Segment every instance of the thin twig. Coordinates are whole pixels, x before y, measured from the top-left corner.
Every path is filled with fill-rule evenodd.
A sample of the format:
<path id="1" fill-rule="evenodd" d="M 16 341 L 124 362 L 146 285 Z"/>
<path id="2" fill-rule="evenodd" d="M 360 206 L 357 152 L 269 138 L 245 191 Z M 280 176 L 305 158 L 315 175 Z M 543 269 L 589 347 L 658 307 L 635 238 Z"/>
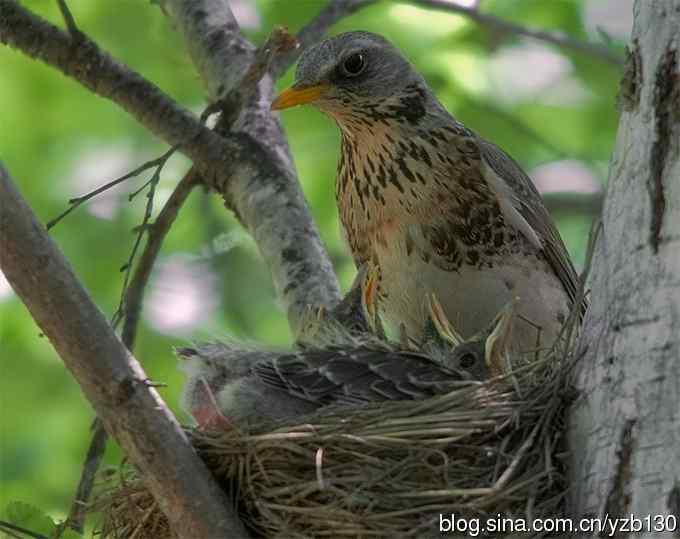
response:
<path id="1" fill-rule="evenodd" d="M 68 527 L 82 534 L 87 511 L 86 507 L 92 492 L 96 475 L 104 455 L 108 439 L 108 435 L 101 420 L 97 416 L 92 425 L 92 435 L 78 485 L 66 523 Z M 156 185 L 160 178 L 160 173 L 167 160 L 176 152 L 176 147 L 172 147 L 161 156 L 142 165 L 133 171 L 101 187 L 89 194 L 69 201 L 78 205 L 104 191 L 112 186 L 140 173 L 153 166 L 157 167 L 152 178 L 136 191 L 129 195 L 130 200 L 145 188 L 149 186 L 148 200 L 142 224 L 136 228 L 137 236 L 128 263 L 124 267 L 126 271 L 119 306 L 112 318 L 112 327 L 116 327 L 120 320 L 125 297 L 127 293 L 127 281 L 130 273 L 130 269 L 150 217 L 152 208 Z M 135 327 L 131 328 L 126 316 L 127 337 L 123 336 L 123 344 L 132 352 L 134 344 L 134 337 L 138 318 L 138 312 L 133 323 Z M 73 207 L 53 221 L 52 225 L 48 224 L 48 228 L 67 215 Z M 149 242 L 152 237 L 149 233 Z"/>
<path id="2" fill-rule="evenodd" d="M 228 130 L 241 112 L 248 100 L 257 90 L 258 85 L 263 77 L 267 74 L 274 60 L 281 55 L 297 48 L 299 43 L 284 27 L 276 26 L 272 31 L 266 41 L 257 50 L 253 60 L 239 82 L 224 95 L 220 95 L 225 91 L 223 85 L 218 89 L 219 99 L 208 105 L 201 115 L 199 120 L 204 124 L 212 114 L 221 112 L 221 127 L 214 130 L 223 134 Z"/>
<path id="3" fill-rule="evenodd" d="M 277 26 L 272 31 L 266 41 L 257 50 L 253 60 L 240 81 L 221 100 L 221 106 L 225 125 L 231 126 L 250 97 L 255 93 L 260 82 L 270 69 L 276 59 L 299 48 L 298 40 L 283 27 Z"/>
<path id="4" fill-rule="evenodd" d="M 9 530 L 9 528 L 3 529 L 3 521 L 0 521 L 0 530 L 3 530 L 5 534 L 8 538 L 9 537 L 13 539 L 24 539 L 23 536 L 17 535 Z"/>
<path id="5" fill-rule="evenodd" d="M 122 331 L 122 341 L 130 348 L 134 342 L 140 316 L 144 291 L 152 271 L 154 264 L 166 235 L 174 222 L 180 209 L 195 186 L 199 184 L 200 177 L 193 167 L 178 184 L 160 212 L 153 224 L 149 226 L 147 240 L 144 250 L 137 263 L 134 274 L 127 288 L 124 292 L 124 311 L 125 319 Z"/>
<path id="6" fill-rule="evenodd" d="M 242 129 L 223 137 L 203 125 L 190 113 L 141 76 L 106 53 L 87 37 L 82 45 L 74 48 L 67 33 L 38 17 L 13 0 L 0 0 L 0 41 L 52 66 L 79 82 L 96 94 L 117 103 L 149 130 L 170 145 L 180 145 L 179 150 L 192 160 L 206 185 L 218 191 L 257 243 L 265 263 L 270 270 L 291 327 L 295 328 L 299 317 L 309 304 L 333 306 L 339 297 L 339 288 L 330 262 L 300 188 L 284 136 L 268 107 L 272 85 L 261 83 L 260 99 L 250 99 L 249 110 L 256 112 L 242 116 Z M 221 2 L 166 0 L 163 7 L 173 14 L 174 21 L 200 58 L 196 65 L 209 66 L 223 64 L 211 77 L 210 87 L 218 87 L 221 81 L 247 70 L 254 51 L 240 34 L 232 17 L 216 17 L 207 7 L 226 4 Z M 243 70 L 234 68 L 233 61 L 238 56 L 248 56 Z"/>
<path id="7" fill-rule="evenodd" d="M 554 44 L 562 48 L 590 55 L 615 65 L 622 65 L 623 58 L 605 46 L 578 40 L 563 34 L 530 28 L 480 12 L 476 5 L 468 7 L 445 0 L 406 0 L 413 4 L 440 10 L 454 12 L 467 17 L 484 26 L 498 32 L 517 34 Z M 332 25 L 360 9 L 375 4 L 379 0 L 331 0 L 296 36 L 300 46 L 296 49 L 277 57 L 273 62 L 271 72 L 275 79 L 280 77 L 297 59 L 305 49 L 321 40 Z"/>
<path id="8" fill-rule="evenodd" d="M 491 488 L 495 492 L 501 491 L 509 481 L 527 452 L 533 444 L 540 427 L 541 423 L 538 423 L 532 430 L 530 434 L 522 444 L 511 462 Z"/>
<path id="9" fill-rule="evenodd" d="M 238 219 L 252 235 L 272 274 L 279 300 L 285 311 L 292 331 L 296 332 L 301 317 L 310 304 L 332 307 L 339 299 L 339 288 L 327 254 L 320 240 L 299 184 L 288 145 L 277 115 L 272 114 L 269 106 L 273 97 L 272 77 L 263 78 L 238 117 L 238 129 L 226 136 L 226 140 L 250 141 L 263 150 L 264 158 L 246 168 L 244 160 L 254 157 L 250 148 L 234 157 L 240 169 L 223 180 L 223 173 L 216 187 L 225 197 L 228 207 L 234 210 Z M 226 2 L 211 0 L 162 0 L 164 11 L 187 42 L 190 55 L 202 78 L 209 95 L 219 96 L 221 87 L 225 94 L 241 82 L 256 56 L 256 49 L 241 33 L 238 24 Z M 219 162 L 228 161 L 222 155 Z"/>
<path id="10" fill-rule="evenodd" d="M 127 348 L 132 352 L 140 317 L 144 290 L 165 237 L 173 224 L 181 207 L 194 187 L 200 182 L 198 174 L 193 167 L 179 183 L 167 201 L 153 224 L 147 227 L 148 235 L 144 250 L 136 266 L 134 274 L 127 289 L 123 289 L 121 297 L 124 297 L 124 321 L 121 339 Z M 82 533 L 86 514 L 86 506 L 91 496 L 95 478 L 105 451 L 108 435 L 100 419 L 95 417 L 92 429 L 93 433 L 75 496 L 71 508 L 67 523 L 70 528 Z"/>
<path id="11" fill-rule="evenodd" d="M 106 53 L 94 42 L 86 38 L 80 46 L 74 47 L 68 34 L 32 13 L 13 0 L 0 0 L 0 41 L 52 66 L 76 80 L 97 95 L 113 101 L 129 113 L 151 132 L 157 135 L 171 146 L 177 146 L 206 174 L 205 179 L 214 183 L 222 176 L 227 177 L 234 171 L 223 165 L 222 158 L 245 150 L 239 142 L 225 140 L 197 121 L 193 114 L 183 108 L 140 75 Z M 83 69 L 84 64 L 90 68 Z"/>
<path id="12" fill-rule="evenodd" d="M 78 486 L 70 510 L 66 523 L 68 527 L 79 533 L 83 533 L 87 507 L 95 481 L 95 477 L 99 468 L 104 455 L 108 439 L 108 435 L 100 418 L 95 417 L 91 430 L 93 433 L 83 466 Z"/>
<path id="13" fill-rule="evenodd" d="M 602 220 L 598 217 L 592 224 L 587 246 L 584 267 L 579 279 L 579 285 L 570 317 L 566 325 L 568 328 L 566 336 L 566 344 L 567 348 L 571 348 L 575 329 L 577 325 L 574 321 L 582 322 L 589 306 L 589 296 L 587 287 L 587 283 L 592 267 L 592 262 L 597 244 L 598 239 L 602 230 Z"/>
<path id="14" fill-rule="evenodd" d="M 12 523 L 0 520 L 0 528 L 3 532 L 9 536 L 19 539 L 23 536 L 27 536 L 36 539 L 50 539 L 46 536 L 41 534 L 16 525 Z M 17 532 L 23 535 L 16 535 L 11 532 Z"/>
<path id="15" fill-rule="evenodd" d="M 143 222 L 137 228 L 137 237 L 125 268 L 126 274 L 121 293 L 119 305 L 112 319 L 112 327 L 116 327 L 124 314 L 124 323 L 121 340 L 132 353 L 141 311 L 143 293 L 164 238 L 175 219 L 180 208 L 193 188 L 199 181 L 198 173 L 193 166 L 180 182 L 162 209 L 153 225 L 148 224 L 156 183 L 158 182 L 161 169 L 177 149 L 175 145 L 161 156 L 145 163 L 133 171 L 86 195 L 68 202 L 80 204 L 113 186 L 154 166 L 156 170 L 151 179 L 127 197 L 131 202 L 144 188 L 151 187 Z M 93 432 L 77 490 L 67 522 L 70 528 L 82 533 L 86 514 L 85 507 L 91 496 L 95 478 L 105 451 L 108 435 L 100 419 L 95 417 L 92 428 Z M 131 282 L 127 284 L 130 270 L 144 231 L 149 231 L 146 245 Z M 203 124 L 209 115 L 207 110 L 200 116 Z M 67 215 L 73 208 L 59 217 L 55 222 Z"/>
<path id="16" fill-rule="evenodd" d="M 245 537 L 245 531 L 223 492 L 196 453 L 186 435 L 155 389 L 147 386 L 144 381 L 148 379 L 141 366 L 119 340 L 104 317 L 75 276 L 71 267 L 37 219 L 25 200 L 20 196 L 9 176 L 0 165 L 0 197 L 3 201 L 3 210 L 0 214 L 0 228 L 6 232 L 0 245 L 0 266 L 11 285 L 80 385 L 84 393 L 130 460 L 145 475 L 146 483 L 179 537 Z M 34 263 L 38 252 L 47 261 L 43 264 Z"/>
<path id="17" fill-rule="evenodd" d="M 75 41 L 79 41 L 83 39 L 84 35 L 78 28 L 75 22 L 75 20 L 66 3 L 66 0 L 57 0 L 58 6 L 65 23 L 70 35 Z"/>
<path id="18" fill-rule="evenodd" d="M 296 38 L 300 46 L 287 52 L 279 55 L 273 60 L 270 72 L 274 78 L 278 78 L 296 61 L 299 56 L 305 49 L 321 40 L 332 25 L 360 9 L 376 3 L 379 0 L 330 0 L 324 8 L 306 25 L 297 33 Z"/>
<path id="19" fill-rule="evenodd" d="M 124 313 L 124 306 L 126 293 L 132 270 L 133 264 L 143 237 L 145 233 L 148 229 L 148 225 L 152 215 L 155 196 L 157 186 L 160 179 L 160 174 L 167 160 L 174 151 L 174 147 L 163 155 L 166 157 L 157 166 L 150 180 L 144 186 L 148 185 L 147 200 L 144 213 L 141 224 L 135 228 L 136 236 L 133 246 L 127 261 L 120 269 L 124 274 L 122 289 L 119 304 L 112 318 L 111 324 L 115 329 L 120 322 Z M 137 194 L 133 192 L 130 196 L 130 200 Z"/>
<path id="20" fill-rule="evenodd" d="M 132 192 L 128 195 L 128 202 L 132 202 L 141 192 L 145 190 L 150 186 L 151 186 L 155 179 L 155 173 L 153 177 L 148 180 L 140 187 L 136 190 Z M 135 231 L 143 225 L 140 225 L 134 229 Z"/>
<path id="21" fill-rule="evenodd" d="M 524 36 L 556 45 L 564 49 L 585 54 L 611 64 L 619 66 L 623 64 L 622 56 L 601 45 L 573 38 L 563 33 L 550 32 L 520 25 L 480 11 L 475 7 L 468 7 L 446 0 L 408 0 L 412 4 L 464 15 L 477 23 L 494 31 Z"/>
<path id="22" fill-rule="evenodd" d="M 3 520 L 0 520 L 0 529 L 5 534 L 14 538 L 21 539 L 21 535 L 16 535 L 11 532 L 17 532 L 23 535 L 36 539 L 49 539 L 48 537 L 41 534 L 37 533 Z"/>
<path id="23" fill-rule="evenodd" d="M 66 210 L 46 224 L 48 231 L 78 207 L 96 196 L 129 179 L 137 176 L 144 171 L 162 164 L 177 150 L 175 146 L 159 157 L 151 160 L 144 163 L 132 171 L 103 185 L 92 191 L 84 195 L 73 198 L 68 201 L 70 205 Z"/>

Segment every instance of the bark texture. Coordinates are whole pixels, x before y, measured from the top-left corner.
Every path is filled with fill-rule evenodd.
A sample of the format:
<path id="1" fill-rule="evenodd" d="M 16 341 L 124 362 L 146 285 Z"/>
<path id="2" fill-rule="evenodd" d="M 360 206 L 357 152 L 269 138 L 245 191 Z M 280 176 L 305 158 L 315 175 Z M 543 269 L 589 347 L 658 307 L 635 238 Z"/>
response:
<path id="1" fill-rule="evenodd" d="M 332 266 L 323 246 L 300 187 L 285 136 L 278 120 L 269 110 L 273 96 L 273 78 L 266 73 L 247 100 L 232 127 L 233 132 L 251 137 L 265 158 L 257 167 L 241 166 L 224 187 L 223 194 L 228 206 L 235 211 L 241 222 L 254 238 L 267 265 L 271 269 L 279 300 L 286 310 L 291 328 L 296 332 L 299 319 L 310 305 L 333 306 L 339 298 L 339 289 Z M 164 0 L 161 5 L 184 37 L 190 54 L 211 99 L 222 97 L 238 85 L 255 59 L 255 47 L 244 38 L 226 0 Z"/>
<path id="2" fill-rule="evenodd" d="M 293 329 L 308 305 L 333 306 L 339 298 L 339 289 L 332 266 L 323 246 L 303 195 L 280 126 L 269 111 L 273 86 L 271 78 L 265 77 L 238 119 L 234 130 L 225 138 L 205 127 L 191 114 L 133 70 L 119 63 L 85 36 L 77 40 L 53 25 L 37 17 L 13 0 L 0 0 L 0 41 L 57 68 L 99 95 L 115 102 L 155 134 L 190 158 L 200 173 L 205 184 L 219 192 L 255 240 L 277 288 L 279 300 Z M 225 0 L 166 0 L 166 10 L 177 17 L 177 23 L 191 44 L 190 50 L 204 79 L 210 95 L 220 94 L 239 82 L 253 58 L 255 48 L 242 37 Z"/>
<path id="3" fill-rule="evenodd" d="M 62 254 L 16 189 L 0 162 L 0 268 L 39 326 L 59 354 L 104 423 L 107 431 L 116 439 L 132 463 L 141 471 L 148 486 L 179 537 L 195 539 L 210 537 L 234 539 L 248 537 L 226 496 L 197 455 L 179 424 L 150 383 L 141 366 L 116 336 L 105 317 L 91 300 Z"/>
<path id="4" fill-rule="evenodd" d="M 635 23 L 620 96 L 621 117 L 603 210 L 602 223 L 594 253 L 590 282 L 591 304 L 581 339 L 582 358 L 576 380 L 581 394 L 572 409 L 570 428 L 573 515 L 609 517 L 675 515 L 679 526 L 677 533 L 644 530 L 638 537 L 680 537 L 680 33 L 680 0 L 638 0 L 635 6 Z"/>

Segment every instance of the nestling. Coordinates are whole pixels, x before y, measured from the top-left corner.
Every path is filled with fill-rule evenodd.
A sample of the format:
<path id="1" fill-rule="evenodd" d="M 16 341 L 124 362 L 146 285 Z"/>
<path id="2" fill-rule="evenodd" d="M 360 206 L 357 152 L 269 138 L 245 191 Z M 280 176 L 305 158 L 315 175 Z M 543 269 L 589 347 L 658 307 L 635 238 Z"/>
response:
<path id="1" fill-rule="evenodd" d="M 432 296 L 427 301 L 428 318 L 425 327 L 425 340 L 420 348 L 407 348 L 385 341 L 380 333 L 375 331 L 379 314 L 373 287 L 375 272 L 363 265 L 346 299 L 357 308 L 347 317 L 352 322 L 348 327 L 345 319 L 338 327 L 320 330 L 332 332 L 321 337 L 327 344 L 312 344 L 297 352 L 278 352 L 222 342 L 207 343 L 176 350 L 187 378 L 183 391 L 183 406 L 203 429 L 243 428 L 255 423 L 292 420 L 326 406 L 350 407 L 391 400 L 420 400 L 450 391 L 464 382 L 481 381 L 506 373 L 514 316 L 514 301 L 499 313 L 490 326 L 469 340 L 464 340 L 447 319 L 436 297 Z"/>
<path id="2" fill-rule="evenodd" d="M 336 185 L 336 197 L 343 230 L 357 267 L 370 262 L 380 268 L 379 297 L 381 313 L 396 327 L 404 327 L 410 338 L 421 340 L 428 316 L 424 298 L 436 295 L 447 318 L 466 339 L 484 330 L 504 307 L 518 297 L 511 349 L 516 353 L 532 353 L 552 347 L 575 301 L 578 278 L 563 242 L 532 181 L 508 155 L 461 124 L 443 108 L 422 77 L 394 46 L 377 34 L 352 31 L 326 40 L 304 52 L 298 64 L 294 85 L 275 100 L 271 108 L 278 110 L 301 104 L 312 104 L 335 120 L 343 136 Z"/>
<path id="3" fill-rule="evenodd" d="M 462 384 L 485 380 L 494 375 L 503 374 L 502 369 L 507 355 L 513 317 L 512 308 L 504 309 L 490 327 L 470 341 L 462 341 L 441 313 L 435 300 L 431 305 L 427 344 L 424 351 L 406 350 L 368 334 L 363 336 L 347 334 L 348 342 L 284 353 L 246 347 L 233 343 L 218 342 L 202 344 L 177 350 L 187 377 L 183 392 L 183 406 L 203 429 L 247 428 L 257 423 L 293 420 L 327 406 L 348 408 L 392 400 L 420 400 L 449 392 Z"/>

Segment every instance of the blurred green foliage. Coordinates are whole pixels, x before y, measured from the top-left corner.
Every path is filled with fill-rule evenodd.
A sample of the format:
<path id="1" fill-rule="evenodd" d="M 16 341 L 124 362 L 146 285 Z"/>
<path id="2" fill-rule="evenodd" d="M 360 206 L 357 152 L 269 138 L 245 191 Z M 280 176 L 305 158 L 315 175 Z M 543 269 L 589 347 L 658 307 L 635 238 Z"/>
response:
<path id="1" fill-rule="evenodd" d="M 397 44 L 423 72 L 442 101 L 458 119 L 501 146 L 529 170 L 540 164 L 569 158 L 582 161 L 598 183 L 603 182 L 617 124 L 615 101 L 619 70 L 588 56 L 569 55 L 553 46 L 490 33 L 465 18 L 392 2 L 380 2 L 343 20 L 332 32 L 361 28 L 382 33 Z M 50 68 L 5 47 L 0 48 L 0 157 L 41 220 L 46 221 L 62 212 L 69 199 L 110 180 L 163 151 L 163 145 L 116 106 L 97 97 Z M 59 519 L 68 510 L 88 441 L 92 411 L 79 389 L 21 303 L 6 287 L 0 289 L 0 511 L 11 501 L 26 501 Z M 286 320 L 276 304 L 275 293 L 255 247 L 215 196 L 195 191 L 164 245 L 161 260 L 201 265 L 196 278 L 204 290 L 190 306 L 182 303 L 183 286 L 194 287 L 190 279 L 170 286 L 157 279 L 151 284 L 169 301 L 167 309 L 196 314 L 197 322 L 172 331 L 151 322 L 165 313 L 161 300 L 142 321 L 135 351 L 152 379 L 167 384 L 160 392 L 176 411 L 181 380 L 171 348 L 188 341 L 227 335 L 286 346 L 290 341 Z M 133 0 L 103 2 L 71 0 L 70 7 L 80 27 L 120 61 L 127 63 L 187 107 L 197 112 L 205 105 L 203 89 L 179 38 L 155 4 Z M 51 231 L 102 312 L 111 315 L 118 304 L 122 281 L 120 266 L 126 261 L 133 242 L 132 228 L 141 221 L 145 200 L 143 195 L 128 203 L 126 196 L 144 183 L 145 176 L 129 181 L 110 198 L 109 218 L 100 218 L 87 207 L 79 208 Z M 305 193 L 344 285 L 354 272 L 338 233 L 333 184 L 339 147 L 337 130 L 328 119 L 311 109 L 297 109 L 282 116 Z M 482 10 L 522 24 L 559 31 L 580 39 L 599 39 L 585 19 L 585 7 L 580 0 L 482 0 Z M 297 31 L 323 6 L 320 0 L 259 0 L 256 5 L 244 0 L 236 3 L 259 17 L 259 27 L 247 30 L 254 42 L 261 42 L 275 23 Z M 589 217 L 560 214 L 559 226 L 577 263 L 583 260 Z M 185 159 L 174 158 L 162 176 L 156 210 L 187 168 Z M 61 26 L 55 1 L 24 0 L 23 5 Z M 508 80 L 494 74 L 495 65 L 510 52 L 514 62 Z M 533 87 L 525 81 L 561 65 L 556 76 Z M 120 454 L 111 443 L 106 462 L 118 463 Z M 531 50 L 542 52 L 545 61 L 535 62 Z M 524 87 L 521 92 L 511 92 L 517 83 Z M 279 85 L 291 82 L 290 72 Z"/>

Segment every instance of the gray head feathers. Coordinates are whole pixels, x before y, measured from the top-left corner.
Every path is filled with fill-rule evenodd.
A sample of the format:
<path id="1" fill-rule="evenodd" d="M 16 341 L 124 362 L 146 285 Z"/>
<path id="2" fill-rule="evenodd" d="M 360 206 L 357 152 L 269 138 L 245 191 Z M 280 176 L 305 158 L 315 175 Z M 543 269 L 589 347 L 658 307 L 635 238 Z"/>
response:
<path id="1" fill-rule="evenodd" d="M 427 89 L 423 79 L 403 56 L 398 49 L 383 37 L 369 32 L 357 31 L 341 34 L 323 41 L 302 53 L 296 72 L 295 87 L 303 87 L 321 84 L 327 84 L 336 89 L 344 89 L 360 96 L 376 98 L 393 96 L 400 88 L 415 84 Z M 332 91 L 327 97 L 333 97 Z"/>

